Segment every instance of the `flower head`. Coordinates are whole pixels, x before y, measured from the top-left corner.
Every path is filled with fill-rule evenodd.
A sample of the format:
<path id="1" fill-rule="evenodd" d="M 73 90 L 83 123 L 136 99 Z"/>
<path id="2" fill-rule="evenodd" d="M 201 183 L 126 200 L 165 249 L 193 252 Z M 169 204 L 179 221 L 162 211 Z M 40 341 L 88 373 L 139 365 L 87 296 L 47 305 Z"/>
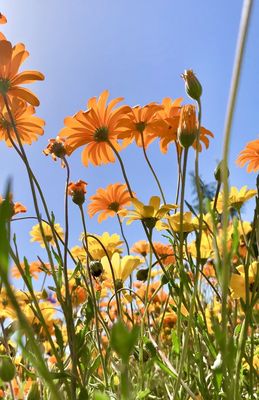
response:
<path id="1" fill-rule="evenodd" d="M 131 200 L 131 197 L 129 193 L 125 184 L 115 183 L 116 184 L 111 184 L 106 187 L 106 189 L 100 188 L 96 191 L 95 195 L 90 197 L 91 202 L 88 207 L 88 212 L 90 217 L 93 217 L 96 213 L 100 212 L 98 219 L 99 224 L 110 216 L 112 217 L 116 215 L 116 213 L 124 207 L 130 204 Z"/>
<path id="2" fill-rule="evenodd" d="M 39 135 L 43 135 L 44 131 L 43 128 L 45 124 L 44 120 L 34 115 L 35 113 L 35 108 L 24 101 L 17 98 L 11 98 L 9 101 L 9 106 L 12 113 L 16 128 L 20 139 L 23 144 L 31 144 L 32 142 L 37 140 Z M 2 108 L 0 108 L 0 140 L 4 140 L 9 147 L 13 146 L 11 141 L 17 142 L 17 138 L 15 133 L 7 110 L 5 105 L 2 105 Z"/>
<path id="3" fill-rule="evenodd" d="M 122 258 L 120 256 L 118 253 L 114 253 L 111 258 L 111 261 L 115 277 L 115 280 L 120 282 L 121 284 L 122 285 L 136 268 L 144 261 L 140 257 L 130 256 L 126 256 Z M 106 276 L 110 279 L 112 278 L 112 274 L 108 258 L 106 256 L 101 259 L 101 260 Z"/>
<path id="4" fill-rule="evenodd" d="M 65 156 L 69 154 L 70 150 L 70 147 L 66 140 L 57 136 L 55 140 L 54 138 L 48 140 L 49 142 L 48 146 L 43 150 L 43 152 L 46 156 L 51 155 L 53 160 L 56 161 L 59 157 L 62 161 L 62 166 L 64 166 L 64 162 L 63 160 Z"/>
<path id="5" fill-rule="evenodd" d="M 21 213 L 25 213 L 27 210 L 27 209 L 24 205 L 20 204 L 22 203 L 16 202 L 14 204 L 12 194 L 9 194 L 9 202 L 11 217 L 12 217 L 17 214 Z M 4 200 L 0 194 L 0 205 Z"/>
<path id="6" fill-rule="evenodd" d="M 98 100 L 94 97 L 88 101 L 88 111 L 80 111 L 72 117 L 67 117 L 65 120 L 65 128 L 62 129 L 60 133 L 60 137 L 65 138 L 70 146 L 69 156 L 77 148 L 86 145 L 82 153 L 82 162 L 86 167 L 90 161 L 94 165 L 104 164 L 115 161 L 114 155 L 111 144 L 117 151 L 121 149 L 117 139 L 118 134 L 122 132 L 122 126 L 121 121 L 122 117 L 130 111 L 130 107 L 126 106 L 121 106 L 115 109 L 113 108 L 124 99 L 122 98 L 113 99 L 108 105 L 107 102 L 109 93 L 106 89 L 100 96 Z"/>
<path id="7" fill-rule="evenodd" d="M 239 191 L 236 187 L 231 187 L 230 189 L 228 201 L 228 206 L 229 208 L 233 208 L 237 210 L 240 210 L 244 203 L 253 197 L 257 194 L 257 190 L 255 190 L 247 189 L 247 186 L 243 186 Z M 217 210 L 219 213 L 223 213 L 224 196 L 222 192 L 220 192 L 218 197 L 217 204 Z"/>
<path id="8" fill-rule="evenodd" d="M 245 300 L 246 298 L 246 279 L 244 265 L 240 265 L 236 268 L 238 273 L 233 273 L 231 276 L 230 283 L 229 285 L 232 291 L 232 297 L 235 299 L 243 298 L 241 299 Z M 259 274 L 258 265 L 259 265 L 257 261 L 253 261 L 250 265 L 248 269 L 249 293 L 251 297 L 252 293 L 258 291 L 259 287 Z"/>
<path id="9" fill-rule="evenodd" d="M 245 149 L 241 151 L 239 156 L 236 161 L 237 164 L 242 167 L 247 163 L 248 163 L 247 168 L 247 172 L 251 172 L 253 171 L 255 172 L 259 170 L 259 139 L 252 141 L 247 144 Z"/>
<path id="10" fill-rule="evenodd" d="M 143 139 L 145 148 L 156 138 L 150 134 L 155 132 L 160 124 L 161 124 L 160 119 L 157 118 L 157 112 L 164 107 L 153 102 L 142 107 L 140 106 L 134 106 L 131 110 L 122 121 L 123 123 L 123 133 L 118 134 L 118 138 L 126 138 L 128 142 L 132 142 L 135 139 L 137 145 L 142 147 L 142 140 L 141 135 L 143 135 Z"/>
<path id="11" fill-rule="evenodd" d="M 75 183 L 71 182 L 68 185 L 68 194 L 72 197 L 72 201 L 76 204 L 80 206 L 84 203 L 85 199 L 86 189 L 87 183 L 81 180 L 80 180 Z"/>
<path id="12" fill-rule="evenodd" d="M 131 199 L 131 201 L 136 210 L 123 210 L 119 213 L 128 218 L 127 225 L 131 224 L 134 220 L 142 220 L 145 224 L 148 229 L 153 229 L 158 221 L 164 217 L 169 211 L 178 207 L 177 205 L 171 204 L 165 204 L 160 206 L 160 198 L 157 196 L 152 196 L 149 201 L 149 205 L 146 205 L 135 198 Z"/>
<path id="13" fill-rule="evenodd" d="M 18 74 L 18 71 L 21 65 L 29 55 L 28 51 L 25 50 L 25 46 L 20 43 L 12 47 L 11 43 L 4 39 L 0 41 L 0 95 L 9 97 L 15 97 L 24 100 L 34 106 L 39 106 L 39 100 L 29 89 L 19 86 L 23 84 L 31 83 L 38 80 L 44 80 L 44 75 L 37 71 L 24 71 Z"/>
<path id="14" fill-rule="evenodd" d="M 31 231 L 30 232 L 31 238 L 31 242 L 36 242 L 40 243 L 41 247 L 45 247 L 44 241 L 41 233 L 40 226 L 38 223 L 37 225 L 33 226 Z M 42 225 L 45 239 L 47 242 L 53 246 L 55 246 L 55 243 L 52 230 L 50 226 L 50 225 L 43 221 L 42 220 Z M 54 228 L 57 234 L 62 238 L 63 238 L 64 234 L 63 235 L 63 230 L 60 225 L 61 224 L 54 224 Z"/>
<path id="15" fill-rule="evenodd" d="M 171 229 L 175 232 L 179 233 L 180 231 L 180 224 L 181 226 L 180 219 L 180 212 L 179 212 L 167 217 L 168 223 L 162 222 L 164 221 L 159 221 L 157 225 L 157 229 L 160 230 Z M 195 221 L 192 217 L 192 213 L 190 212 L 184 212 L 183 217 L 183 224 L 182 228 L 183 232 L 188 233 L 189 233 L 195 230 Z"/>

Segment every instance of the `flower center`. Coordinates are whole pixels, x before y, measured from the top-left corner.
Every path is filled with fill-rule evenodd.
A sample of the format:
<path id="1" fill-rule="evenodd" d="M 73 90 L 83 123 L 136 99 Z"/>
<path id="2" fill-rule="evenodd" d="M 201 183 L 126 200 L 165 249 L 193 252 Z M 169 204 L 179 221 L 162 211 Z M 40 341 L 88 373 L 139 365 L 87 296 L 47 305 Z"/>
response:
<path id="1" fill-rule="evenodd" d="M 150 229 L 150 230 L 154 228 L 158 219 L 153 217 L 148 217 L 150 218 L 144 218 L 143 221 L 148 229 Z"/>
<path id="2" fill-rule="evenodd" d="M 109 204 L 108 209 L 113 211 L 116 212 L 119 210 L 119 203 L 117 202 L 113 202 Z"/>
<path id="3" fill-rule="evenodd" d="M 8 79 L 0 78 L 0 93 L 2 94 L 6 94 L 8 91 L 11 85 L 10 81 Z"/>
<path id="4" fill-rule="evenodd" d="M 97 128 L 94 133 L 94 140 L 97 142 L 104 142 L 108 140 L 108 132 L 109 134 L 107 127 L 103 126 L 104 127 Z"/>
<path id="5" fill-rule="evenodd" d="M 52 238 L 52 236 L 50 235 L 45 235 L 45 238 L 47 242 L 51 242 Z"/>
<path id="6" fill-rule="evenodd" d="M 146 123 L 142 121 L 137 123 L 136 124 L 136 130 L 140 132 L 144 132 L 146 125 Z"/>
<path id="7" fill-rule="evenodd" d="M 6 129 L 11 128 L 11 126 L 10 122 L 3 118 L 0 118 L 0 125 L 2 128 L 8 130 Z M 1 89 L 0 91 L 1 93 Z"/>

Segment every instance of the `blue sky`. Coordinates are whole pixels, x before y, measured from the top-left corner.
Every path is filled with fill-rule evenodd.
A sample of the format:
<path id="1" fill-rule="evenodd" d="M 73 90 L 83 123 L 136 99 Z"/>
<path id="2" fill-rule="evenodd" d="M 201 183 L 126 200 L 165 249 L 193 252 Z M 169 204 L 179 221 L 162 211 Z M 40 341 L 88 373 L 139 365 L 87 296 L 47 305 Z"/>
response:
<path id="1" fill-rule="evenodd" d="M 242 5 L 242 0 L 220 0 L 212 2 L 197 0 L 174 1 L 136 0 L 127 1 L 117 0 L 78 0 L 73 2 L 66 0 L 21 0 L 17 1 L 2 1 L 0 11 L 8 17 L 8 24 L 1 26 L 3 32 L 12 43 L 24 42 L 31 55 L 24 65 L 24 69 L 35 69 L 45 73 L 45 81 L 29 86 L 39 96 L 41 104 L 36 113 L 46 121 L 45 135 L 30 147 L 26 148 L 28 156 L 45 193 L 51 210 L 55 212 L 56 220 L 63 224 L 63 200 L 65 173 L 61 166 L 42 154 L 48 139 L 56 136 L 61 128 L 65 117 L 85 108 L 87 100 L 93 96 L 97 96 L 105 89 L 110 90 L 111 98 L 123 96 L 128 105 L 145 104 L 151 101 L 159 102 L 165 97 L 183 97 L 188 102 L 180 74 L 187 68 L 194 69 L 203 85 L 203 125 L 215 134 L 208 151 L 204 151 L 201 156 L 201 175 L 207 183 L 213 180 L 213 171 L 222 153 L 223 129 L 237 35 Z M 255 2 L 252 16 L 232 134 L 230 161 L 230 183 L 239 187 L 246 184 L 254 189 L 256 176 L 234 166 L 237 155 L 247 142 L 258 138 L 259 114 L 258 110 L 259 98 L 259 60 L 257 46 L 259 34 L 259 3 Z M 28 207 L 28 215 L 34 215 L 28 182 L 22 163 L 13 151 L 0 142 L 0 193 L 3 189 L 8 176 L 13 178 L 14 198 Z M 81 163 L 81 148 L 70 157 L 72 180 L 84 179 L 88 184 L 88 194 L 92 195 L 98 187 L 105 187 L 110 183 L 123 182 L 118 164 L 85 168 Z M 140 200 L 146 202 L 150 196 L 158 193 L 150 173 L 144 162 L 140 149 L 132 145 L 121 153 L 132 185 Z M 176 158 L 171 145 L 166 157 L 159 152 L 158 142 L 156 140 L 148 149 L 149 156 L 164 188 L 169 201 L 174 201 L 177 176 Z M 37 244 L 30 244 L 29 232 L 33 222 L 14 222 L 14 230 L 17 234 L 22 256 L 26 256 L 31 260 L 43 252 Z M 116 220 L 111 218 L 99 226 L 95 217 L 87 220 L 88 230 L 99 234 L 105 231 L 118 232 Z M 71 203 L 70 211 L 71 219 L 70 244 L 75 245 L 82 230 L 76 207 Z M 138 239 L 144 239 L 142 228 L 134 224 L 125 230 L 131 244 Z M 252 215 L 253 203 L 246 206 L 247 215 Z M 187 183 L 187 197 L 191 199 L 190 183 Z M 193 161 L 190 157 L 189 171 L 194 169 Z"/>

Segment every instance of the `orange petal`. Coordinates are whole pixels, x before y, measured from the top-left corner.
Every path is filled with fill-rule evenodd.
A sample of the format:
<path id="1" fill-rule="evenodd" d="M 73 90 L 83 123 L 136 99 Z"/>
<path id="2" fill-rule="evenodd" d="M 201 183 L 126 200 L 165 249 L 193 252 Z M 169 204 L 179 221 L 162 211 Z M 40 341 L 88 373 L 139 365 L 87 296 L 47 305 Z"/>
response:
<path id="1" fill-rule="evenodd" d="M 0 65 L 6 65 L 10 62 L 12 55 L 12 46 L 10 42 L 6 40 L 1 40 L 0 43 Z"/>
<path id="2" fill-rule="evenodd" d="M 43 74 L 37 71 L 25 71 L 16 75 L 14 79 L 12 79 L 12 85 L 17 85 L 22 84 L 35 82 L 33 81 L 37 80 L 44 80 L 45 78 Z"/>
<path id="3" fill-rule="evenodd" d="M 24 100 L 34 106 L 39 106 L 40 103 L 37 97 L 28 89 L 26 88 L 16 87 L 8 91 L 8 94 L 12 96 L 20 98 Z"/>

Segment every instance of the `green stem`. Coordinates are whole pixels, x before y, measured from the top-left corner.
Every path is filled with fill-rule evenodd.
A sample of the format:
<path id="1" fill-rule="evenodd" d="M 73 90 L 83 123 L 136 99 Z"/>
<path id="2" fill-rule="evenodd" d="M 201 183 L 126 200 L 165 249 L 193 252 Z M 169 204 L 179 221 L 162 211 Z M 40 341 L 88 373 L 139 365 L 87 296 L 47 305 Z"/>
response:
<path id="1" fill-rule="evenodd" d="M 223 187 L 223 237 L 222 241 L 223 251 L 223 256 L 222 265 L 223 265 L 221 282 L 222 288 L 222 320 L 221 324 L 222 338 L 222 364 L 223 376 L 226 377 L 227 368 L 229 355 L 227 349 L 228 345 L 227 332 L 227 304 L 228 290 L 230 275 L 230 264 L 229 255 L 227 247 L 228 210 L 228 199 L 229 195 L 228 176 L 228 159 L 232 124 L 237 95 L 244 52 L 252 7 L 253 1 L 251 0 L 244 0 L 240 24 L 239 33 L 233 70 L 226 117 L 224 132 L 224 140 L 222 165 Z M 228 373 L 229 381 L 223 380 L 223 389 L 225 396 L 229 395 L 232 388 L 231 375 Z M 234 400 L 238 400 L 240 398 L 239 393 L 239 374 L 236 373 L 234 387 L 235 385 L 235 395 Z"/>
<path id="2" fill-rule="evenodd" d="M 158 186 L 161 196 L 163 200 L 164 204 L 166 204 L 166 200 L 160 183 L 158 178 L 152 165 L 147 155 L 145 147 L 144 139 L 144 135 L 143 130 L 140 131 L 142 146 L 144 157 L 151 171 Z"/>

